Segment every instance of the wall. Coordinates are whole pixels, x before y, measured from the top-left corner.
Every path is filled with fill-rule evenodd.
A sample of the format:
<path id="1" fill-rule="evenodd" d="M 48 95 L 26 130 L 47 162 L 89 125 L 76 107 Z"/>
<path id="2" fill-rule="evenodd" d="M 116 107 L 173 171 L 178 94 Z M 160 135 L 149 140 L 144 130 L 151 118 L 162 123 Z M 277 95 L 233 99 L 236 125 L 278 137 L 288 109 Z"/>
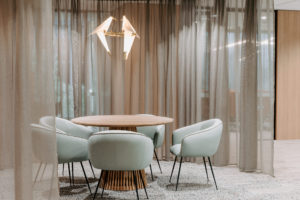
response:
<path id="1" fill-rule="evenodd" d="M 300 11 L 278 11 L 277 30 L 277 52 L 276 87 L 276 139 L 300 139 L 300 28 L 299 24 L 300 20 Z"/>

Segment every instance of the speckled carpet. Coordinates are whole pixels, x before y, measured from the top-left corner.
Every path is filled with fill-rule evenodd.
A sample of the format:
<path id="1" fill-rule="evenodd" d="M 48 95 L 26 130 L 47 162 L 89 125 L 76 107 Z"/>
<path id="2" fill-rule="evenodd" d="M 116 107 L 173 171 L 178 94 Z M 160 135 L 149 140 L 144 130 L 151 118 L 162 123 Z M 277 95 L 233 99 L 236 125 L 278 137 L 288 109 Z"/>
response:
<path id="1" fill-rule="evenodd" d="M 207 182 L 204 165 L 185 162 L 182 167 L 178 191 L 175 191 L 175 186 L 179 164 L 175 167 L 172 183 L 168 182 L 172 166 L 172 162 L 161 162 L 163 174 L 160 173 L 156 162 L 152 161 L 152 166 L 155 177 L 154 181 L 151 180 L 149 167 L 146 171 L 148 184 L 147 188 L 149 199 L 159 199 L 176 200 L 174 199 L 197 200 L 206 199 L 213 200 L 233 200 L 237 199 L 244 200 L 273 200 L 300 199 L 300 179 L 293 177 L 289 179 L 275 178 L 267 175 L 256 173 L 245 173 L 241 172 L 235 167 L 214 167 L 214 170 L 219 190 L 216 190 L 213 181 L 210 171 L 209 172 L 209 181 Z M 67 175 L 67 171 L 65 168 L 65 177 L 60 178 L 61 193 L 61 200 L 75 200 L 80 199 L 87 200 L 92 199 L 93 195 L 89 194 L 81 168 L 79 163 L 75 165 L 75 185 L 70 188 Z M 109 191 L 105 190 L 104 195 L 102 199 L 112 199 L 119 200 L 136 199 L 136 195 L 135 191 L 123 192 Z M 90 178 L 91 187 L 93 192 L 95 191 L 97 180 Z M 93 177 L 87 162 L 84 167 L 89 177 Z M 139 190 L 140 199 L 147 199 L 143 190 Z M 96 199 L 100 199 L 101 188 L 99 191 Z M 96 170 L 96 175 L 99 176 L 100 171 Z M 61 165 L 58 173 L 61 176 Z"/>
<path id="2" fill-rule="evenodd" d="M 300 140 L 295 140 L 291 141 L 275 141 L 274 150 L 274 159 L 275 177 L 257 173 L 241 173 L 235 166 L 219 167 L 214 168 L 219 190 L 215 189 L 210 171 L 209 170 L 210 181 L 207 182 L 204 166 L 192 163 L 183 163 L 181 173 L 179 187 L 177 193 L 175 190 L 175 184 L 179 165 L 176 166 L 171 185 L 168 181 L 172 167 L 172 162 L 161 162 L 163 174 L 160 174 L 156 161 L 152 162 L 153 170 L 155 177 L 154 181 L 151 180 L 149 167 L 146 169 L 148 184 L 147 190 L 150 199 L 155 200 L 161 199 L 174 200 L 232 200 L 300 200 Z M 70 188 L 67 173 L 67 167 L 65 167 L 64 177 L 61 172 L 63 166 L 59 165 L 60 188 L 60 200 L 89 200 L 93 198 L 89 192 L 79 163 L 75 163 L 75 185 Z M 9 200 L 14 199 L 13 170 L 0 170 L 0 200 Z M 136 195 L 134 191 L 125 192 L 105 191 L 103 199 L 127 200 L 132 199 L 136 199 Z M 86 161 L 84 165 L 90 181 L 93 193 L 98 180 L 92 178 L 92 173 L 89 165 Z M 139 189 L 140 199 L 146 199 L 145 192 Z M 40 195 L 47 197 L 48 192 L 44 192 Z M 100 173 L 100 170 L 95 170 L 98 177 Z M 34 186 L 36 187 L 44 187 L 41 184 Z M 96 199 L 101 199 L 99 193 Z M 40 191 L 36 188 L 36 191 Z"/>

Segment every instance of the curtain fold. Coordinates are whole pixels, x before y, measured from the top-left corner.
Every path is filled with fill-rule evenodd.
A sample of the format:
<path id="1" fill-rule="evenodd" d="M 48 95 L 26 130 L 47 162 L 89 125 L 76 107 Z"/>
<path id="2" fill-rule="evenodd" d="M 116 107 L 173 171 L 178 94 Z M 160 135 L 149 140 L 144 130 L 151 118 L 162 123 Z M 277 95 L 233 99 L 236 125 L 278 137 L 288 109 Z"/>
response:
<path id="1" fill-rule="evenodd" d="M 221 118 L 224 124 L 224 131 L 219 149 L 213 160 L 216 165 L 236 164 L 243 171 L 261 171 L 272 174 L 273 140 L 273 122 L 274 112 L 272 106 L 274 102 L 274 60 L 272 39 L 274 31 L 273 1 L 269 0 L 242 1 L 232 0 L 221 1 L 199 0 L 188 1 L 152 0 L 142 2 L 134 1 L 95 1 L 73 0 L 54 0 L 54 57 L 56 89 L 57 97 L 56 101 L 57 115 L 68 119 L 84 115 L 109 114 L 127 114 L 148 113 L 172 117 L 174 121 L 173 126 L 168 126 L 164 146 L 159 152 L 160 157 L 167 160 L 171 158 L 169 151 L 172 139 L 171 133 L 173 129 L 211 118 Z M 89 34 L 110 15 L 120 20 L 125 14 L 141 38 L 135 40 L 127 61 L 122 58 L 122 38 L 107 38 L 112 55 L 108 55 L 97 37 Z M 117 20 L 113 28 L 116 32 L 122 23 Z M 187 159 L 193 162 L 201 162 L 197 159 Z"/>
<path id="2" fill-rule="evenodd" d="M 257 117 L 257 109 L 252 109 L 257 107 L 257 81 L 252 81 L 257 79 L 257 52 L 256 54 L 257 30 L 258 24 L 257 17 L 257 1 L 246 0 L 245 4 L 246 10 L 245 10 L 243 27 L 242 36 L 242 41 L 245 41 L 242 45 L 242 57 L 241 66 L 241 72 L 240 78 L 241 82 L 240 87 L 241 94 L 240 99 L 240 132 L 243 134 L 240 134 L 240 143 L 239 166 L 242 171 L 254 171 L 257 167 L 257 140 L 258 136 Z"/>
<path id="3" fill-rule="evenodd" d="M 220 165 L 224 165 L 228 164 L 229 160 L 229 132 L 228 128 L 229 122 L 229 105 L 228 107 L 229 99 L 229 84 L 228 69 L 229 65 L 228 60 L 228 48 L 225 47 L 228 43 L 228 37 L 227 39 L 228 30 L 228 6 L 229 1 L 215 1 L 214 8 L 211 14 L 211 21 L 210 46 L 210 50 L 209 54 L 210 58 L 209 69 L 209 118 L 220 118 L 223 123 L 223 133 L 218 152 L 217 153 L 214 158 L 215 164 Z"/>
<path id="4" fill-rule="evenodd" d="M 0 170 L 0 189 L 1 187 L 0 199 L 19 199 L 25 200 L 40 199 L 58 199 L 58 186 L 56 170 L 57 166 L 55 130 L 53 130 L 45 142 L 47 143 L 49 148 L 46 149 L 44 145 L 38 145 L 43 141 L 38 137 L 34 137 L 31 123 L 39 123 L 39 118 L 45 115 L 55 116 L 55 109 L 53 80 L 52 15 L 52 1 L 26 0 L 16 0 L 12 1 L 0 0 L 0 78 L 1 82 L 0 91 Z M 42 157 L 37 155 L 45 155 Z"/>

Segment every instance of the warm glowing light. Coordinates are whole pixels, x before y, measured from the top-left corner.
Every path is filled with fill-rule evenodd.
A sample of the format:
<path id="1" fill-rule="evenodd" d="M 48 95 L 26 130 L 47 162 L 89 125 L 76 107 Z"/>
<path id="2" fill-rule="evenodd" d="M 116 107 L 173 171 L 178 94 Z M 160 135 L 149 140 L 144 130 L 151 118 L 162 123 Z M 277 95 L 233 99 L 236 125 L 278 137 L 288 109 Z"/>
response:
<path id="1" fill-rule="evenodd" d="M 108 30 L 114 18 L 112 17 L 110 17 L 107 19 L 92 32 L 92 34 L 97 34 L 101 42 L 108 53 L 110 54 L 110 51 L 105 36 L 118 37 L 124 37 L 124 44 L 123 51 L 125 59 L 127 59 L 133 44 L 135 37 L 139 37 L 136 32 L 135 30 L 129 21 L 124 15 L 122 21 L 122 32 L 109 32 Z"/>
<path id="2" fill-rule="evenodd" d="M 104 33 L 100 32 L 97 33 L 97 34 L 100 40 L 108 53 L 111 54 L 106 40 L 105 35 Z"/>
<path id="3" fill-rule="evenodd" d="M 123 50 L 125 59 L 127 59 L 132 46 L 135 38 L 135 36 L 132 36 L 131 33 L 125 32 L 124 35 L 124 48 Z"/>
<path id="4" fill-rule="evenodd" d="M 110 52 L 105 36 L 105 32 L 107 32 L 113 19 L 113 17 L 110 17 L 107 19 L 92 32 L 92 34 L 97 34 L 100 40 L 108 53 L 110 54 Z"/>
<path id="5" fill-rule="evenodd" d="M 139 35 L 137 35 L 135 30 L 129 21 L 124 15 L 123 17 L 122 32 L 124 32 L 124 47 L 123 51 L 124 53 L 125 59 L 127 59 L 135 38 L 135 37 Z"/>

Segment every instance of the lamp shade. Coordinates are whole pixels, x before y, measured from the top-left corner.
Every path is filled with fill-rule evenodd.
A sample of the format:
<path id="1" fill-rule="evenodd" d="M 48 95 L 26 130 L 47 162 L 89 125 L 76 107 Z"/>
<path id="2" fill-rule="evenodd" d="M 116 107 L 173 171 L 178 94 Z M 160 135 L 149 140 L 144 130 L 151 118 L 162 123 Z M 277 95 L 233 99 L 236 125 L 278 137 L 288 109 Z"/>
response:
<path id="1" fill-rule="evenodd" d="M 110 32 L 108 31 L 114 18 L 111 16 L 108 18 L 91 33 L 92 34 L 97 34 L 102 44 L 108 53 L 111 54 L 111 53 L 106 40 L 106 36 L 117 37 L 123 37 L 124 39 L 123 51 L 125 60 L 127 59 L 133 44 L 135 37 L 139 37 L 136 32 L 135 30 L 129 21 L 125 16 L 123 16 L 122 21 L 122 32 Z"/>

